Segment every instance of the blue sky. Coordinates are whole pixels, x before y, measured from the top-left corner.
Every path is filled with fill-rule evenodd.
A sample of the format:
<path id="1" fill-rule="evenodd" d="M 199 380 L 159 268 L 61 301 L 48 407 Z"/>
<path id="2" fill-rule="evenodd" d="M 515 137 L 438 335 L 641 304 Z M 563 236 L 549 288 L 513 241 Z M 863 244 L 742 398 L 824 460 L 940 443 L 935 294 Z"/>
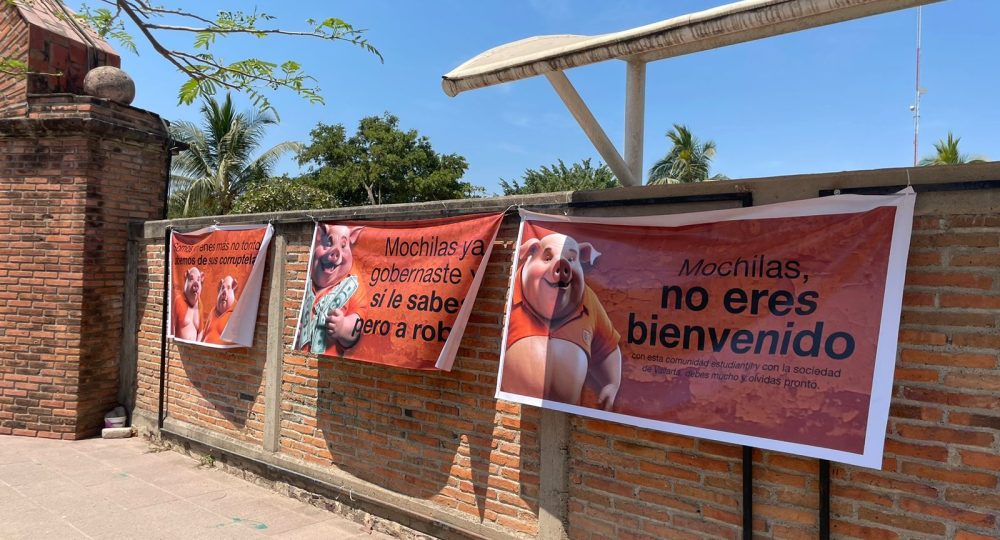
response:
<path id="1" fill-rule="evenodd" d="M 297 39 L 234 40 L 222 50 L 227 60 L 242 55 L 277 60 L 296 59 L 318 80 L 327 104 L 314 106 L 284 91 L 273 96 L 282 122 L 269 132 L 268 146 L 284 140 L 308 141 L 308 132 L 319 122 L 345 124 L 351 133 L 360 118 L 389 111 L 400 117 L 402 127 L 427 135 L 438 152 L 465 155 L 470 165 L 465 179 L 496 194 L 498 178 L 518 179 L 526 168 L 599 156 L 544 78 L 535 78 L 447 97 L 441 90 L 440 76 L 484 50 L 518 39 L 543 34 L 596 34 L 617 31 L 728 3 L 724 0 L 579 0 L 311 2 L 298 1 L 257 3 L 259 9 L 277 16 L 282 26 L 291 29 L 307 18 L 339 17 L 362 29 L 384 56 L 385 62 L 350 45 Z M 790 174 L 906 166 L 912 163 L 915 45 L 917 10 L 911 9 L 657 62 L 647 66 L 645 170 L 667 150 L 665 133 L 673 123 L 686 124 L 697 137 L 714 140 L 719 150 L 712 170 L 735 179 Z M 1000 160 L 1000 3 L 995 0 L 950 0 L 924 7 L 921 87 L 928 89 L 922 100 L 920 156 L 931 153 L 933 143 L 952 130 L 961 140 L 962 151 Z M 136 106 L 156 112 L 169 120 L 198 120 L 197 106 L 178 106 L 176 97 L 182 78 L 145 46 L 138 57 L 123 52 L 123 67 L 137 82 Z M 625 63 L 614 61 L 566 72 L 610 137 L 622 150 Z M 178 4 L 210 12 L 248 6 L 247 2 L 182 2 Z M 280 164 L 280 172 L 299 173 L 293 159 Z"/>

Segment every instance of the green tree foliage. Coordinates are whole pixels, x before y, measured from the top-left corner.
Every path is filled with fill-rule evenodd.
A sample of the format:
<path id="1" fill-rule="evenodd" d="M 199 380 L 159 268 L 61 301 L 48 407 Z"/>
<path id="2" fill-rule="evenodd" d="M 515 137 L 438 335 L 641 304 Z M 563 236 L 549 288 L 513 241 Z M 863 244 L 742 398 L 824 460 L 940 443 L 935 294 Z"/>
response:
<path id="1" fill-rule="evenodd" d="M 310 164 L 314 167 L 306 176 L 310 183 L 334 195 L 345 206 L 417 202 L 474 197 L 483 190 L 461 180 L 468 166 L 464 157 L 456 154 L 439 154 L 434 151 L 428 138 L 418 134 L 416 130 L 401 131 L 397 116 L 386 113 L 382 116 L 365 117 L 361 120 L 354 135 L 349 137 L 343 124 L 329 125 L 321 123 L 310 132 L 311 142 L 299 155 L 300 165 Z"/>
<path id="2" fill-rule="evenodd" d="M 565 191 L 591 190 L 611 188 L 621 186 L 608 167 L 603 164 L 593 167 L 589 158 L 579 163 L 574 163 L 567 167 L 561 158 L 557 163 L 550 166 L 543 166 L 538 169 L 527 169 L 522 176 L 522 185 L 516 180 L 509 182 L 500 178 L 500 186 L 504 195 L 532 194 Z"/>
<path id="3" fill-rule="evenodd" d="M 285 176 L 251 184 L 236 201 L 232 212 L 238 214 L 257 213 L 326 208 L 331 208 L 339 206 L 338 202 L 333 195 L 307 183 L 299 179 L 293 179 Z"/>
<path id="4" fill-rule="evenodd" d="M 175 5 L 159 5 L 143 0 L 92 0 L 91 4 L 84 4 L 76 17 L 103 38 L 115 41 L 136 55 L 135 35 L 148 42 L 161 57 L 188 78 L 179 90 L 178 99 L 181 104 L 191 104 L 200 97 L 214 96 L 221 91 L 244 92 L 258 108 L 273 110 L 266 93 L 279 89 L 288 89 L 314 104 L 324 101 L 316 81 L 294 59 L 275 60 L 252 56 L 230 60 L 223 59 L 213 48 L 221 39 L 239 37 L 261 39 L 277 37 L 305 37 L 323 41 L 344 42 L 358 47 L 382 59 L 378 50 L 364 38 L 364 31 L 338 18 L 307 19 L 302 29 L 292 30 L 282 28 L 273 15 L 258 11 L 227 10 L 209 14 L 207 9 L 188 9 Z M 0 50 L 0 74 L 24 76 L 28 71 L 26 64 L 15 58 L 5 57 Z M 178 36 L 191 36 L 190 47 L 174 47 Z M 0 4 L 30 3 L 34 0 L 0 0 Z"/>
<path id="5" fill-rule="evenodd" d="M 189 149 L 180 153 L 172 162 L 171 197 L 168 216 L 175 217 L 228 214 L 232 212 L 235 201 L 252 185 L 265 181 L 271 177 L 271 170 L 278 159 L 286 153 L 301 150 L 302 144 L 294 142 L 283 142 L 255 156 L 267 127 L 276 123 L 274 116 L 267 112 L 256 110 L 237 112 L 233 106 L 231 98 L 228 94 L 222 103 L 208 97 L 201 106 L 202 126 L 182 121 L 171 125 L 171 136 L 188 145 Z"/>
<path id="6" fill-rule="evenodd" d="M 981 156 L 972 156 L 960 153 L 958 146 L 961 138 L 953 136 L 952 132 L 949 131 L 946 139 L 943 139 L 934 144 L 935 154 L 924 158 L 920 160 L 919 165 L 924 166 L 961 164 L 970 163 L 982 163 L 989 160 Z"/>
<path id="7" fill-rule="evenodd" d="M 695 137 L 685 125 L 674 124 L 672 129 L 665 134 L 671 144 L 665 156 L 655 163 L 649 171 L 648 184 L 687 183 L 728 179 L 723 175 L 709 176 L 711 162 L 717 151 L 715 143 L 710 140 L 702 142 Z"/>

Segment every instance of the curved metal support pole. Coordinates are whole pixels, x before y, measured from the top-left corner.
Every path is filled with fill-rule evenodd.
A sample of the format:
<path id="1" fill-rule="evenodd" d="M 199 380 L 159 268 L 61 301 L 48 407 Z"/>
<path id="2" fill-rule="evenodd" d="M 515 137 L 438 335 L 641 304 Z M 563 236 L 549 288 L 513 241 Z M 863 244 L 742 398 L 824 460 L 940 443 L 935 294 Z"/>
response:
<path id="1" fill-rule="evenodd" d="M 624 186 L 636 186 L 640 185 L 633 175 L 630 169 L 613 144 L 598 123 L 595 118 L 569 80 L 563 72 L 558 71 L 544 74 L 550 83 L 614 174 Z"/>

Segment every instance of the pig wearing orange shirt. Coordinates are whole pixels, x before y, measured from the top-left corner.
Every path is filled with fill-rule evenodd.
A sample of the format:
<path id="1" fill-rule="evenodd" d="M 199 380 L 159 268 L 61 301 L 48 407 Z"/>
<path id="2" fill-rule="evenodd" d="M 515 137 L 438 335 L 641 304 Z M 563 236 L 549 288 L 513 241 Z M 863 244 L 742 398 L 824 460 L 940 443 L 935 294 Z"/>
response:
<path id="1" fill-rule="evenodd" d="M 578 405 L 584 384 L 591 383 L 598 392 L 598 408 L 612 410 L 621 382 L 621 352 L 618 345 L 620 338 L 596 294 L 584 282 L 583 263 L 591 265 L 599 254 L 589 242 L 579 243 L 573 238 L 562 234 L 552 233 L 540 239 L 530 239 L 519 247 L 519 272 L 514 285 L 502 379 L 501 390 L 522 395 Z"/>
<path id="2" fill-rule="evenodd" d="M 216 304 L 209 318 L 208 323 L 203 331 L 202 340 L 207 343 L 218 344 L 229 344 L 220 337 L 229 320 L 236 302 L 236 293 L 238 289 L 238 283 L 236 279 L 231 276 L 227 276 L 221 280 L 220 278 Z"/>
<path id="3" fill-rule="evenodd" d="M 201 304 L 200 299 L 203 285 L 204 275 L 197 267 L 191 267 L 184 274 L 183 290 L 174 296 L 172 304 L 172 318 L 171 325 L 172 333 L 175 338 L 194 341 L 198 339 L 199 328 L 201 324 L 200 317 Z"/>

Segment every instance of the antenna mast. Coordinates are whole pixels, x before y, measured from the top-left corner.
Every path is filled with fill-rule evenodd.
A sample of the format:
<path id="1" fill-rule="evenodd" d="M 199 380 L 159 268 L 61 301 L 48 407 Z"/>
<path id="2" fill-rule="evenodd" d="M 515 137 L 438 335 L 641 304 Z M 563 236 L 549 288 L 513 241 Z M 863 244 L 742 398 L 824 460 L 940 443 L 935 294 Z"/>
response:
<path id="1" fill-rule="evenodd" d="M 917 166 L 918 160 L 919 130 L 920 120 L 920 104 L 921 96 L 924 92 L 920 86 L 920 67 L 922 23 L 922 5 L 918 10 L 917 38 L 916 45 L 916 71 L 915 94 L 915 102 L 911 109 L 913 111 L 914 125 L 913 154 L 913 166 Z"/>

